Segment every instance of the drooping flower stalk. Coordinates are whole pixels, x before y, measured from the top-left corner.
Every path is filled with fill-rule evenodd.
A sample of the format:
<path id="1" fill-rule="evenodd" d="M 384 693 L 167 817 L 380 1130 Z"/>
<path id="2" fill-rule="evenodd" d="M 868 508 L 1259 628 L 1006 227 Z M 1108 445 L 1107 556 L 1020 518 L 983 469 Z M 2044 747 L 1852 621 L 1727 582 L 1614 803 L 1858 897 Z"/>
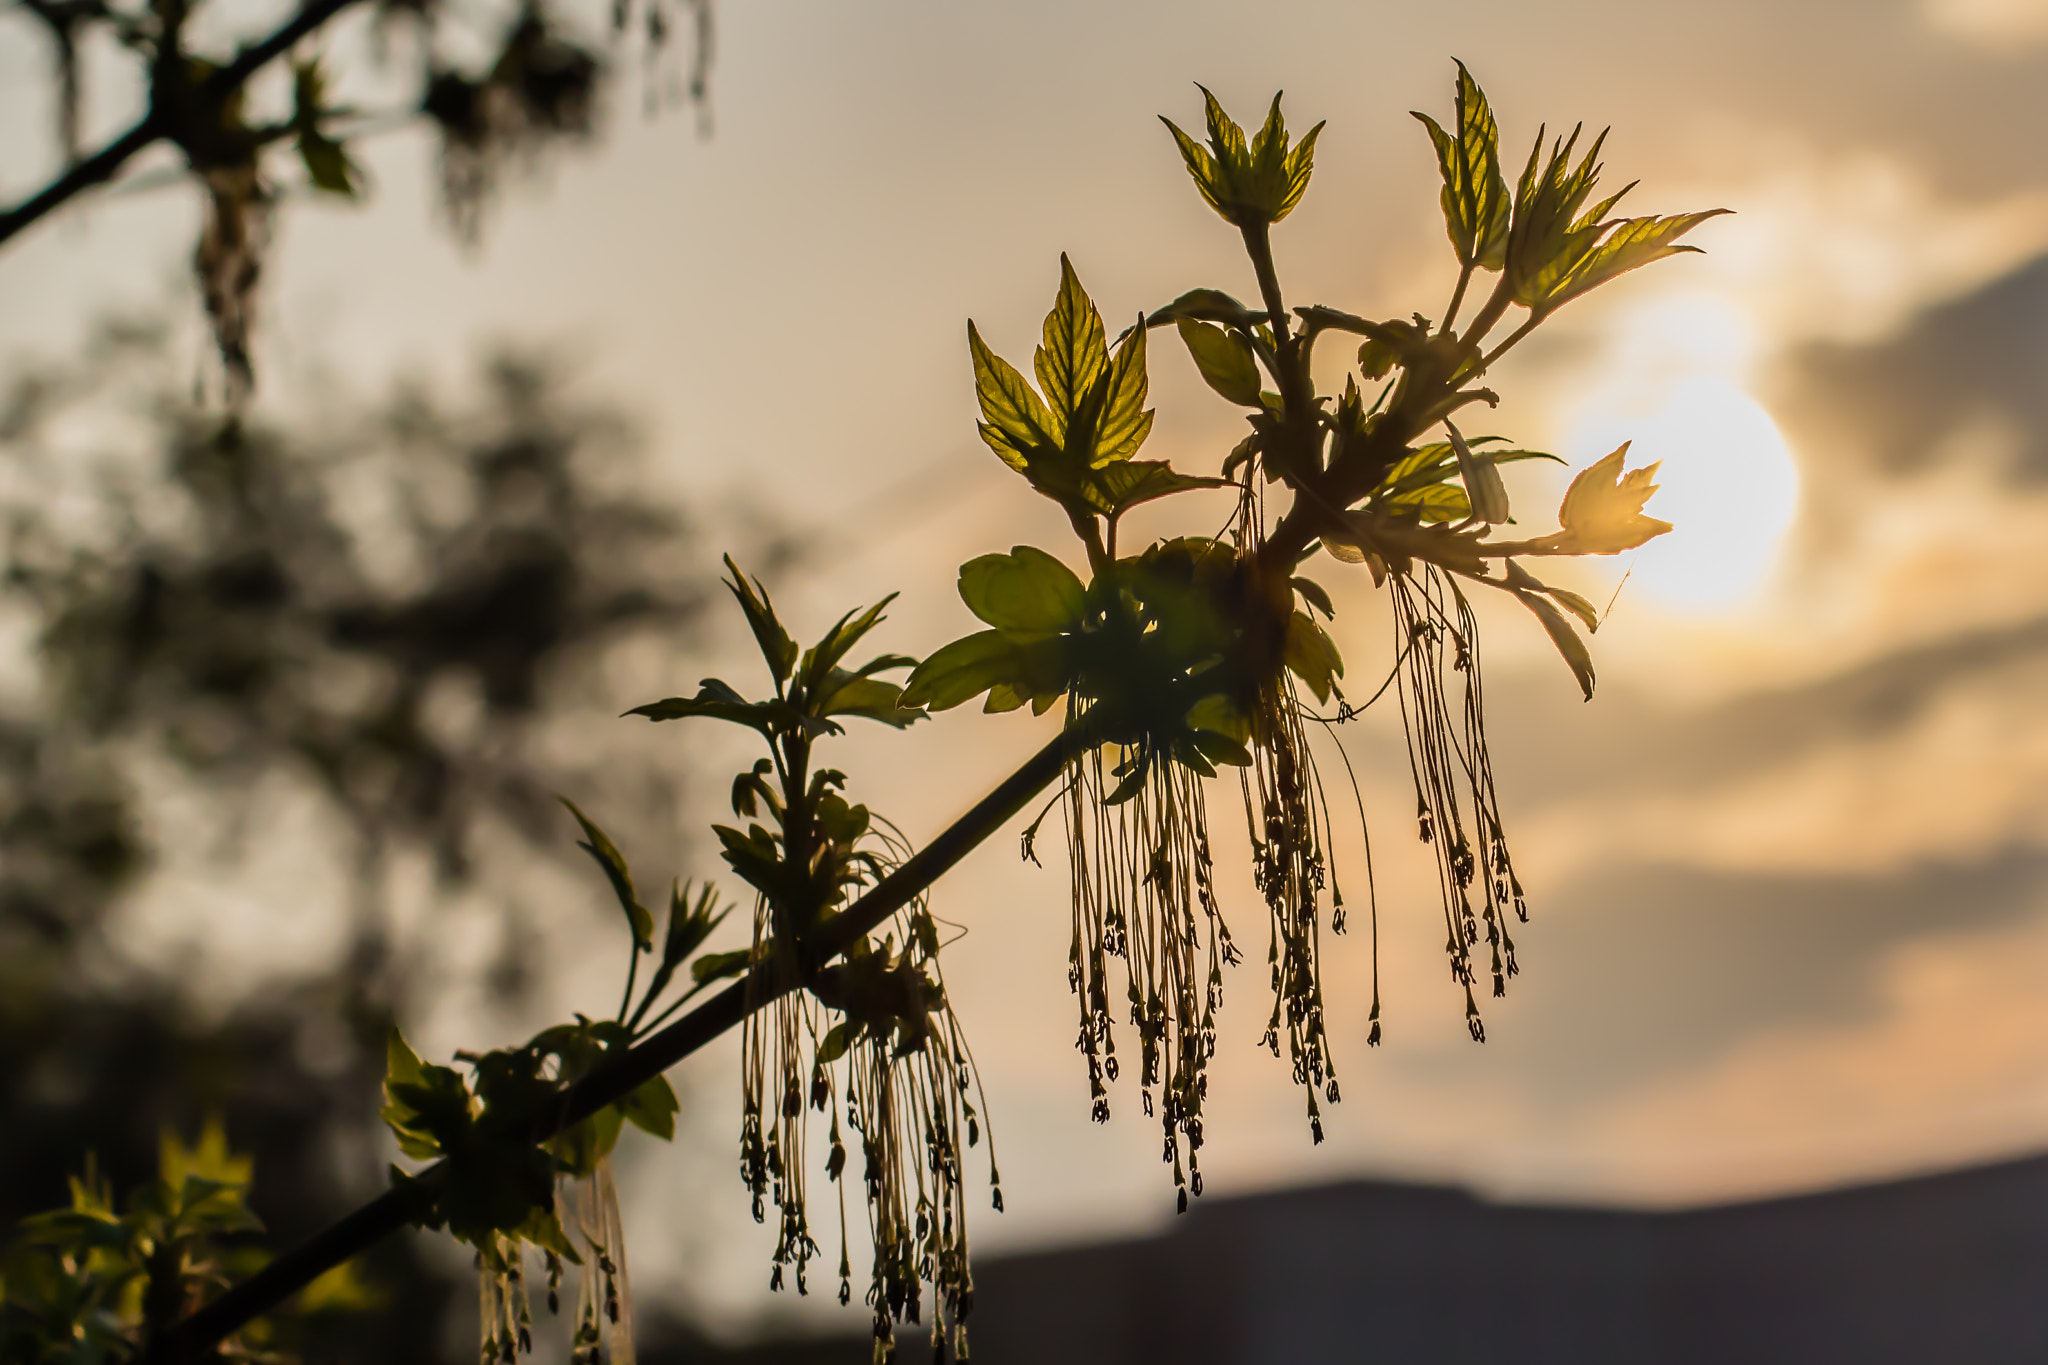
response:
<path id="1" fill-rule="evenodd" d="M 1518 972 L 1507 914 L 1526 923 L 1526 902 L 1514 872 L 1502 825 L 1485 731 L 1476 619 L 1457 584 L 1434 566 L 1424 565 L 1418 578 L 1403 574 L 1390 578 L 1399 664 L 1397 690 L 1416 793 L 1419 836 L 1435 851 L 1447 932 L 1446 949 L 1454 981 L 1465 990 L 1468 1028 L 1475 1040 L 1484 1041 L 1484 1026 L 1474 995 L 1474 951 L 1485 940 L 1494 997 L 1505 996 L 1507 980 Z M 1462 677 L 1460 705 L 1454 713 L 1446 691 L 1452 674 Z"/>
<path id="2" fill-rule="evenodd" d="M 589 1174 L 570 1182 L 564 1199 L 566 1225 L 583 1246 L 572 1352 L 573 1365 L 598 1365 L 608 1351 L 609 1365 L 636 1365 L 632 1305 L 622 1221 L 611 1160 L 608 1154 L 600 1159 Z"/>
<path id="3" fill-rule="evenodd" d="M 1322 988 L 1319 901 L 1327 883 L 1333 894 L 1332 929 L 1343 932 L 1342 903 L 1326 853 L 1329 827 L 1320 784 L 1301 722 L 1301 709 L 1290 680 L 1283 676 L 1265 695 L 1254 721 L 1252 769 L 1241 772 L 1255 882 L 1268 908 L 1271 926 L 1269 957 L 1274 1004 L 1262 1042 L 1278 1057 L 1285 1034 L 1294 1081 L 1307 1092 L 1307 1112 L 1314 1142 L 1323 1141 L 1318 1095 L 1333 1104 L 1340 1096 L 1326 1031 Z"/>
<path id="4" fill-rule="evenodd" d="M 1107 1085 L 1119 1075 L 1112 1021 L 1110 959 L 1121 959 L 1129 1019 L 1138 1036 L 1143 1111 L 1163 1124 L 1163 1160 L 1172 1164 L 1180 1208 L 1203 1188 L 1199 1167 L 1207 1062 L 1214 1052 L 1224 964 L 1241 960 L 1215 900 L 1203 788 L 1193 771 L 1142 744 L 1091 749 L 1071 763 L 1064 808 L 1072 869 L 1074 917 L 1068 979 L 1082 1006 L 1078 1046 L 1087 1059 L 1093 1116 L 1099 1123 L 1109 1118 Z"/>

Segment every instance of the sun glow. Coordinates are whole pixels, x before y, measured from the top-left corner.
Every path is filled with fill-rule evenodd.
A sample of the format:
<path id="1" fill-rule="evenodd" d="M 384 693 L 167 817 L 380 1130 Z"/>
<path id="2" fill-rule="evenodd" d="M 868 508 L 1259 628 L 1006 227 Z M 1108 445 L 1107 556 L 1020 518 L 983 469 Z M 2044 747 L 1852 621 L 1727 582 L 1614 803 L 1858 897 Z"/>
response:
<path id="1" fill-rule="evenodd" d="M 1620 319 L 1601 364 L 1601 377 L 1586 400 L 1568 415 L 1563 452 L 1576 469 L 1630 440 L 1629 467 L 1660 462 L 1659 490 L 1645 510 L 1677 527 L 1644 547 L 1632 561 L 1631 584 L 1671 608 L 1693 613 L 1724 613 L 1753 603 L 1770 576 L 1797 510 L 1800 477 L 1792 453 L 1766 410 L 1743 387 L 1755 346 L 1753 331 L 1731 306 L 1717 299 L 1664 298 Z"/>

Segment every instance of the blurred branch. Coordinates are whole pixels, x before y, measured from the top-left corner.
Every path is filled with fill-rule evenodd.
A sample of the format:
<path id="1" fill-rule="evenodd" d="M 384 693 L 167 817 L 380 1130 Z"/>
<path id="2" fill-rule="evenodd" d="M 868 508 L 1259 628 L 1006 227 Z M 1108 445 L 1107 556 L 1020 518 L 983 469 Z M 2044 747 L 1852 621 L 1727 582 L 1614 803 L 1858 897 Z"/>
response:
<path id="1" fill-rule="evenodd" d="M 112 179 L 127 161 L 165 136 L 168 127 L 160 111 L 153 108 L 134 125 L 91 156 L 82 159 L 36 194 L 0 215 L 0 245 L 84 191 Z M 310 0 L 289 20 L 257 44 L 245 48 L 230 62 L 208 76 L 198 89 L 201 100 L 214 102 L 241 87 L 250 77 L 358 0 Z"/>
<path id="2" fill-rule="evenodd" d="M 284 1255 L 176 1325 L 150 1345 L 142 1365 L 196 1365 L 218 1341 L 285 1302 L 325 1272 L 345 1262 L 417 1217 L 442 1167 L 437 1163 L 406 1188 L 390 1190 Z M 833 923 L 824 942 L 826 962 L 913 901 L 1053 782 L 1073 754 L 1091 747 L 1106 728 L 1106 710 L 1098 708 L 1054 738 L 957 821 L 875 886 Z M 698 1008 L 568 1087 L 536 1141 L 545 1141 L 621 1098 L 695 1052 L 797 984 L 756 968 L 763 980 L 739 980 Z"/>

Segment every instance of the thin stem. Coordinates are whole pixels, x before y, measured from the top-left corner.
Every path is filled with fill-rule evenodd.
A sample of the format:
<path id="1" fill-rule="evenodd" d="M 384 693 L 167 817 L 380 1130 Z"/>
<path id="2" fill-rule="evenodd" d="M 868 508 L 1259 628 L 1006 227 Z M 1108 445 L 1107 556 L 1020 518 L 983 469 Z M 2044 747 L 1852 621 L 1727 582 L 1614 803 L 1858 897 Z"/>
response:
<path id="1" fill-rule="evenodd" d="M 1455 320 L 1466 294 L 1468 286 L 1473 274 L 1474 266 L 1470 263 L 1465 263 L 1461 268 L 1457 283 L 1446 310 L 1440 329 L 1442 333 L 1449 334 L 1453 329 Z"/>
<path id="2" fill-rule="evenodd" d="M 629 922 L 629 931 L 632 935 L 629 969 L 617 1017 L 620 1023 L 625 1023 L 628 1011 L 631 1006 L 634 987 L 636 983 L 638 960 L 643 950 L 638 934 L 637 925 Z"/>
<path id="3" fill-rule="evenodd" d="M 91 156 L 75 163 L 38 193 L 0 215 L 0 244 L 83 192 L 112 178 L 126 162 L 171 131 L 159 110 L 153 108 L 135 124 Z M 198 107 L 204 107 L 240 87 L 259 70 L 289 50 L 291 46 L 360 0 L 310 0 L 289 20 L 254 46 L 244 48 L 231 62 L 213 72 L 198 88 Z"/>
<path id="4" fill-rule="evenodd" d="M 1526 321 L 1496 347 L 1485 355 L 1481 362 L 1480 373 L 1484 372 L 1503 354 L 1531 332 L 1541 323 L 1543 317 L 1532 314 Z"/>
<path id="5" fill-rule="evenodd" d="M 445 1161 L 420 1173 L 408 1186 L 390 1190 L 285 1254 L 155 1338 L 144 1353 L 144 1365 L 197 1365 L 221 1340 L 285 1301 L 317 1278 L 423 1214 L 445 1170 Z M 1108 718 L 1099 707 L 1058 735 L 966 813 L 820 931 L 825 961 L 846 949 L 910 903 L 1021 810 L 1060 774 L 1071 755 L 1093 746 L 1108 728 Z M 613 1103 L 698 1050 L 794 987 L 771 971 L 762 970 L 760 981 L 740 980 L 626 1052 L 610 1058 L 567 1088 L 533 1135 L 541 1142 Z"/>

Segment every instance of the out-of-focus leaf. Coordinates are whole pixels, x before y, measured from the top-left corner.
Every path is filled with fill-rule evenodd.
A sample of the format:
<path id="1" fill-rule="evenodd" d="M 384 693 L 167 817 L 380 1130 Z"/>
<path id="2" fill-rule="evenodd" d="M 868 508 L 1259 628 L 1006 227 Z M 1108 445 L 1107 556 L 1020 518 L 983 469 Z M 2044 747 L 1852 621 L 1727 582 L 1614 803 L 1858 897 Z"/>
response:
<path id="1" fill-rule="evenodd" d="M 186 1148 L 173 1129 L 165 1128 L 159 1135 L 159 1178 L 174 1189 L 181 1187 L 189 1177 L 209 1181 L 228 1188 L 246 1188 L 253 1175 L 253 1157 L 231 1153 L 222 1120 L 215 1114 L 207 1117 L 193 1146 Z"/>
<path id="2" fill-rule="evenodd" d="M 297 148 L 311 183 L 320 190 L 350 199 L 359 197 L 360 171 L 352 161 L 341 143 L 316 131 L 306 129 L 297 136 Z"/>
<path id="3" fill-rule="evenodd" d="M 1334 679 L 1342 677 L 1344 671 L 1341 657 L 1329 635 L 1305 612 L 1296 610 L 1290 618 L 1283 650 L 1283 664 L 1307 685 L 1320 701 L 1327 701 L 1334 685 Z"/>
<path id="4" fill-rule="evenodd" d="M 961 566 L 958 587 L 963 600 L 979 619 L 1000 630 L 1022 635 L 1046 635 L 1073 630 L 1081 623 L 1086 592 L 1079 578 L 1059 559 L 1030 545 L 1019 545 L 1009 555 L 993 554 L 978 557 Z"/>
<path id="5" fill-rule="evenodd" d="M 1508 495 L 1493 457 L 1476 455 L 1453 423 L 1446 420 L 1445 425 L 1471 507 L 1471 513 L 1477 520 L 1491 524 L 1506 523 L 1510 518 Z"/>
<path id="6" fill-rule="evenodd" d="M 1241 744 L 1249 739 L 1251 732 L 1250 722 L 1239 707 L 1228 696 L 1219 693 L 1203 697 L 1186 713 L 1185 724 L 1190 730 L 1210 732 L 1228 738 Z"/>
<path id="7" fill-rule="evenodd" d="M 603 870 L 628 921 L 636 951 L 652 951 L 654 923 L 652 913 L 639 903 L 626 862 L 609 837 L 568 798 L 557 796 L 581 826 L 585 837 L 579 844 Z"/>
<path id="8" fill-rule="evenodd" d="M 1259 409 L 1262 378 L 1252 348 L 1242 335 L 1219 326 L 1183 318 L 1178 322 L 1178 330 L 1206 383 L 1228 401 Z"/>
<path id="9" fill-rule="evenodd" d="M 719 719 L 768 733 L 774 721 L 783 709 L 779 704 L 749 702 L 723 681 L 714 678 L 702 680 L 699 693 L 693 698 L 672 697 L 633 708 L 624 714 L 644 716 L 654 722 L 695 717 Z"/>
<path id="10" fill-rule="evenodd" d="M 1595 677 L 1590 651 L 1561 611 L 1549 601 L 1534 592 L 1518 591 L 1514 594 L 1538 617 L 1558 650 L 1572 670 L 1582 689 L 1585 699 L 1590 701 L 1594 693 Z"/>
<path id="11" fill-rule="evenodd" d="M 1297 576 L 1292 579 L 1292 584 L 1295 590 L 1303 599 L 1321 612 L 1326 619 L 1334 619 L 1334 606 L 1326 590 L 1319 584 L 1305 577 Z"/>
<path id="12" fill-rule="evenodd" d="M 690 964 L 690 973 L 694 982 L 701 983 L 742 975 L 748 967 L 751 953 L 749 949 L 740 949 L 727 952 L 702 955 Z"/>
<path id="13" fill-rule="evenodd" d="M 1497 124 L 1483 93 L 1460 60 L 1458 67 L 1455 137 L 1425 113 L 1412 113 L 1428 130 L 1437 155 L 1444 184 L 1441 196 L 1447 231 L 1462 266 L 1497 271 L 1505 264 L 1511 203 L 1499 163 Z"/>
<path id="14" fill-rule="evenodd" d="M 657 1075 L 642 1084 L 617 1105 L 624 1120 L 665 1141 L 673 1139 L 680 1103 L 674 1089 L 664 1076 Z"/>

